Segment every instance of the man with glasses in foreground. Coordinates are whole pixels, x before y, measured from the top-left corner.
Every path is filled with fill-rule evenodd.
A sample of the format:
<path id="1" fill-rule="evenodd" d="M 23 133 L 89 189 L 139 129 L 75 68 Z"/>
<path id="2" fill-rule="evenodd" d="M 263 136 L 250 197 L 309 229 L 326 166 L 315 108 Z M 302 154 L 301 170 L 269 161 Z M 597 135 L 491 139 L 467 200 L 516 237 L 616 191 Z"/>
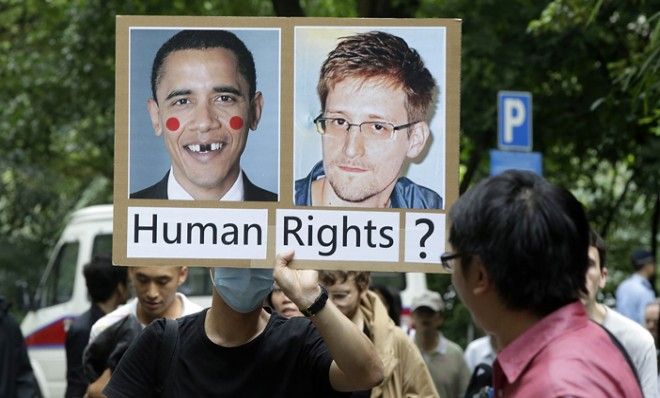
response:
<path id="1" fill-rule="evenodd" d="M 391 208 L 441 209 L 444 201 L 436 192 L 399 175 L 408 159 L 414 159 L 424 151 L 430 134 L 428 123 L 437 88 L 434 79 L 417 52 L 409 47 L 403 39 L 387 33 L 376 31 L 344 37 L 323 63 L 317 88 L 323 112 L 314 120 L 317 131 L 322 136 L 323 160 L 315 165 L 309 175 L 295 182 L 295 205 Z"/>
<path id="2" fill-rule="evenodd" d="M 452 282 L 458 295 L 470 312 L 477 325 L 493 336 L 500 350 L 493 365 L 493 385 L 496 397 L 642 397 L 642 392 L 631 366 L 604 329 L 590 320 L 580 299 L 587 293 L 586 276 L 588 268 L 589 227 L 583 207 L 571 193 L 530 172 L 508 171 L 481 182 L 459 198 L 450 211 L 451 226 L 448 239 L 452 252 L 441 257 L 444 266 L 452 271 Z"/>

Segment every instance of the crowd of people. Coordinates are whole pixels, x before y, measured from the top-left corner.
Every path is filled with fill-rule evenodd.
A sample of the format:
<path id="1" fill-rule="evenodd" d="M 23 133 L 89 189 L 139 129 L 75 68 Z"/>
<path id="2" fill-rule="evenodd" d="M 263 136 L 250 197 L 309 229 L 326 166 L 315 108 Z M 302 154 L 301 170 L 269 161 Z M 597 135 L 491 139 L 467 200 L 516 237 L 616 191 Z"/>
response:
<path id="1" fill-rule="evenodd" d="M 411 304 L 412 328 L 407 332 L 398 325 L 400 298 L 387 289 L 371 289 L 369 272 L 300 270 L 289 267 L 294 252 L 279 253 L 273 269 L 213 267 L 208 274 L 213 287 L 211 308 L 201 309 L 176 290 L 187 279 L 187 267 L 113 267 L 108 258 L 96 258 L 84 270 L 92 303 L 90 309 L 73 323 L 67 338 L 67 397 L 205 396 L 288 397 L 658 397 L 657 345 L 660 308 L 649 279 L 656 272 L 653 253 L 640 249 L 631 255 L 635 273 L 618 286 L 616 311 L 596 300 L 608 277 L 605 242 L 590 228 L 583 205 L 568 191 L 530 172 L 508 171 L 479 182 L 456 201 L 449 211 L 448 251 L 439 256 L 457 294 L 484 335 L 463 349 L 441 332 L 445 318 L 445 304 L 439 292 L 420 291 Z M 324 65 L 319 88 L 323 111 L 314 121 L 323 138 L 324 157 L 307 178 L 296 183 L 296 204 L 413 208 L 443 208 L 443 199 L 435 192 L 398 176 L 403 165 L 422 151 L 431 133 L 426 122 L 435 84 L 417 53 L 399 38 L 381 31 L 343 39 Z M 257 90 L 253 59 L 248 49 L 234 34 L 222 30 L 184 31 L 177 33 L 161 47 L 154 61 L 152 76 L 153 97 L 148 105 L 155 133 L 164 136 L 173 165 L 160 182 L 131 196 L 141 198 L 273 201 L 277 195 L 253 185 L 239 166 L 248 131 L 257 127 L 263 106 L 262 94 Z M 345 174 L 359 168 L 346 159 L 386 150 L 384 142 L 397 142 L 388 156 L 396 161 L 391 168 L 378 167 L 378 183 L 354 189 Z M 16 386 L 0 381 L 0 396 L 15 396 L 17 390 L 30 391 L 31 375 L 24 345 L 12 343 L 11 350 L 0 345 L 0 354 L 16 364 Z M 370 120 L 370 114 L 353 114 L 353 106 L 344 107 L 342 101 L 359 99 L 356 89 L 366 88 L 386 103 L 397 124 Z M 217 133 L 220 145 L 177 140 L 223 129 L 225 119 L 233 115 L 242 121 L 231 125 L 235 131 Z M 195 162 L 226 146 L 228 155 L 207 170 Z M 363 62 L 344 65 L 343 59 L 358 55 Z M 0 322 L 16 329 L 2 311 Z M 408 69 L 423 80 L 407 79 Z M 130 284 L 136 297 L 126 302 Z M 416 93 L 416 86 L 426 87 L 423 95 Z M 350 133 L 352 128 L 372 141 Z M 391 46 L 393 51 L 380 51 L 380 46 Z"/>
<path id="2" fill-rule="evenodd" d="M 441 293 L 425 290 L 414 297 L 411 308 L 412 328 L 404 329 L 387 309 L 397 305 L 390 289 L 370 289 L 370 273 L 353 271 L 295 271 L 286 266 L 294 254 L 279 255 L 276 270 L 249 271 L 249 289 L 237 292 L 225 283 L 243 277 L 235 270 L 219 268 L 210 271 L 214 290 L 212 307 L 203 311 L 175 290 L 186 279 L 186 267 L 122 269 L 111 265 L 108 258 L 97 258 L 84 269 L 92 307 L 75 322 L 67 342 L 69 360 L 67 397 L 128 396 L 158 394 L 177 396 L 213 391 L 219 396 L 259 392 L 250 381 L 267 379 L 274 396 L 304 396 L 309 393 L 332 396 L 370 397 L 479 397 L 501 391 L 497 396 L 553 396 L 658 397 L 657 343 L 659 302 L 654 298 L 640 308 L 641 319 L 631 319 L 596 300 L 608 277 L 606 242 L 588 227 L 581 207 L 568 192 L 528 173 L 511 172 L 485 181 L 466 194 L 451 213 L 454 220 L 449 240 L 454 251 L 442 255 L 443 266 L 451 273 L 454 287 L 476 323 L 485 333 L 463 349 L 441 333 L 446 311 Z M 528 228 L 541 228 L 525 248 L 505 248 L 506 261 L 473 234 L 477 231 L 489 232 L 487 226 L 528 235 Z M 159 366 L 166 338 L 166 322 L 157 318 L 179 318 L 177 351 L 164 379 Z M 539 258 L 548 250 L 563 258 L 561 266 L 554 262 L 539 264 L 518 280 L 509 276 L 518 267 L 530 267 L 523 256 Z M 631 259 L 637 270 L 655 262 L 649 251 L 635 251 Z M 540 208 L 553 209 L 559 202 L 565 212 L 538 218 Z M 124 304 L 127 284 L 135 287 L 136 297 Z M 495 214 L 491 206 L 500 207 L 498 223 L 482 216 Z M 79 334 L 90 336 L 89 343 L 73 344 Z M 511 293 L 512 286 L 524 282 L 529 286 Z M 570 242 L 561 237 L 567 233 L 575 234 Z M 543 239 L 556 237 L 556 244 Z M 507 217 L 518 214 L 516 222 Z M 297 381 L 303 374 L 307 383 Z"/>
<path id="3" fill-rule="evenodd" d="M 67 337 L 67 397 L 186 396 L 332 396 L 369 397 L 527 397 L 532 396 L 659 397 L 657 355 L 660 304 L 649 281 L 656 258 L 647 250 L 635 250 L 630 257 L 635 273 L 618 286 L 616 310 L 597 300 L 609 277 L 606 242 L 590 228 L 581 204 L 567 191 L 531 173 L 510 171 L 482 181 L 460 198 L 449 213 L 452 222 L 449 237 L 450 250 L 441 256 L 443 267 L 450 273 L 456 293 L 484 335 L 462 348 L 442 334 L 446 308 L 441 293 L 425 290 L 414 297 L 411 308 L 412 329 L 399 326 L 400 298 L 386 287 L 371 288 L 369 272 L 293 270 L 288 265 L 295 253 L 280 253 L 274 269 L 211 268 L 210 281 L 214 287 L 211 308 L 201 309 L 176 290 L 187 278 L 187 267 L 115 267 L 108 257 L 98 256 L 83 269 L 92 306 L 71 324 Z M 3 362 L 14 361 L 15 383 L 0 383 L 7 396 L 39 396 L 25 353 L 25 344 L 14 343 Z M 10 327 L 3 324 L 4 341 L 9 341 Z M 13 335 L 21 337 L 14 321 Z M 131 287 L 135 297 L 127 301 Z M 12 325 L 6 314 L 3 323 Z"/>

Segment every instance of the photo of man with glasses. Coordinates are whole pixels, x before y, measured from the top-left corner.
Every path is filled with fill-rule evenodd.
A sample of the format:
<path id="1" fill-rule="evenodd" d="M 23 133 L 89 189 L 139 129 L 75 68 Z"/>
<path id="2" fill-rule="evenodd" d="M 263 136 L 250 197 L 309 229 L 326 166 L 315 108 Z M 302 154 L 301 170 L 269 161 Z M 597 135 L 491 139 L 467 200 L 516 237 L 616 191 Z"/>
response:
<path id="1" fill-rule="evenodd" d="M 312 121 L 321 138 L 322 160 L 315 164 L 308 175 L 295 182 L 295 205 L 381 208 L 443 209 L 443 198 L 435 190 L 416 183 L 404 175 L 411 162 L 420 162 L 428 153 L 428 144 L 433 139 L 429 123 L 436 109 L 438 85 L 419 53 L 398 36 L 382 31 L 369 31 L 339 38 L 339 43 L 327 56 L 321 67 L 317 88 L 322 112 Z"/>

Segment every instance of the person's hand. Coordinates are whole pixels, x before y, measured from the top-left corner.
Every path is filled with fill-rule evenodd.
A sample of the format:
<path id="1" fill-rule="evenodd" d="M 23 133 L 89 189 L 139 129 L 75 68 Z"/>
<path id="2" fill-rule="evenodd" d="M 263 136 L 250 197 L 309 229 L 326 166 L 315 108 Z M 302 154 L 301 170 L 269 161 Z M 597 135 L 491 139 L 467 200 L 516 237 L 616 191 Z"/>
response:
<path id="1" fill-rule="evenodd" d="M 274 279 L 285 295 L 291 299 L 300 309 L 305 309 L 310 307 L 319 295 L 321 291 L 318 282 L 318 272 L 314 270 L 299 270 L 290 268 L 289 265 L 294 256 L 294 251 L 288 251 L 277 255 L 276 262 L 273 272 Z"/>

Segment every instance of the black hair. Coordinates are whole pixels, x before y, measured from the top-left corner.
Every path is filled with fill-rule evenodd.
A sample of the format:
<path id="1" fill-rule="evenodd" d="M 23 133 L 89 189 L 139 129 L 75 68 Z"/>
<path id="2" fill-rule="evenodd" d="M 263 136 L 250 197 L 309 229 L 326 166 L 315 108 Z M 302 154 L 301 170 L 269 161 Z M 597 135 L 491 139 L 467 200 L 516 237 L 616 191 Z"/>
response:
<path id="1" fill-rule="evenodd" d="M 527 171 L 507 171 L 499 175 L 485 179 L 459 198 L 450 211 L 451 226 L 449 240 L 455 251 L 469 257 L 479 257 L 504 304 L 512 310 L 528 310 L 540 316 L 544 316 L 567 304 L 579 299 L 582 294 L 587 294 L 585 277 L 588 267 L 589 225 L 582 205 L 568 190 L 550 183 L 543 178 Z M 466 271 L 471 262 L 461 262 Z"/>
<path id="2" fill-rule="evenodd" d="M 158 84 L 162 71 L 162 66 L 167 56 L 174 51 L 193 49 L 204 50 L 202 49 L 223 48 L 232 51 L 236 56 L 238 64 L 238 69 L 242 76 L 247 80 L 249 87 L 249 98 L 253 100 L 256 90 L 256 71 L 253 56 L 242 41 L 234 34 L 228 31 L 222 30 L 182 30 L 173 36 L 160 47 L 154 59 L 151 76 L 151 88 L 154 101 L 157 101 L 156 93 Z"/>
<path id="3" fill-rule="evenodd" d="M 98 255 L 93 258 L 91 262 L 83 267 L 83 273 L 85 278 L 87 289 L 93 303 L 104 302 L 110 298 L 119 284 L 127 285 L 127 267 L 121 266 L 113 266 L 109 255 Z"/>
<path id="4" fill-rule="evenodd" d="M 387 307 L 389 316 L 396 325 L 400 327 L 400 320 L 402 305 L 400 294 L 396 288 L 391 287 L 384 285 L 376 284 L 369 287 L 369 289 L 380 294 L 383 298 Z"/>

